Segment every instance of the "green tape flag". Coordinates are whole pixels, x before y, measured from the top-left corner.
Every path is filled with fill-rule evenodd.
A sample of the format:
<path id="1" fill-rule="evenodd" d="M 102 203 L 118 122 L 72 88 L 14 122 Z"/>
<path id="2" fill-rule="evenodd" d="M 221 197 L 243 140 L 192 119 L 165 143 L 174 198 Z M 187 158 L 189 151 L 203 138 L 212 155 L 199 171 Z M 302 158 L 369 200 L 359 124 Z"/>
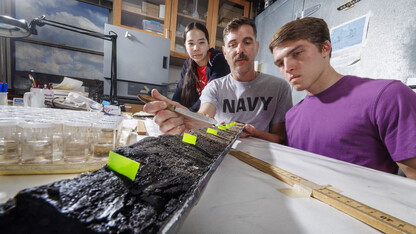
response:
<path id="1" fill-rule="evenodd" d="M 196 143 L 196 141 L 197 137 L 190 134 L 184 133 L 182 141 L 186 143 L 195 145 Z"/>
<path id="2" fill-rule="evenodd" d="M 230 124 L 226 124 L 226 128 L 229 129 L 231 128 Z"/>
<path id="3" fill-rule="evenodd" d="M 236 122 L 233 122 L 229 124 L 232 126 L 235 126 Z"/>
<path id="4" fill-rule="evenodd" d="M 226 130 L 226 127 L 222 125 L 218 125 L 218 129 L 222 130 Z"/>
<path id="5" fill-rule="evenodd" d="M 207 128 L 207 133 L 209 133 L 213 135 L 217 135 L 217 131 L 211 128 Z"/>
<path id="6" fill-rule="evenodd" d="M 114 152 L 110 151 L 109 156 L 108 162 L 107 164 L 110 169 L 114 171 L 127 177 L 133 181 L 134 181 L 135 178 L 140 165 L 141 164 Z"/>

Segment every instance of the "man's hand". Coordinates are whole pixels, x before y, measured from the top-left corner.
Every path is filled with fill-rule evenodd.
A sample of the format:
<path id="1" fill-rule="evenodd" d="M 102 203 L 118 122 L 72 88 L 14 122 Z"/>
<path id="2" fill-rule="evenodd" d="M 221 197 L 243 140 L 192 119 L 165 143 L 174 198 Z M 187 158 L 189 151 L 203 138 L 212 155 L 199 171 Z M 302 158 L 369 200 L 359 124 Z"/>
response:
<path id="1" fill-rule="evenodd" d="M 153 101 L 146 104 L 142 109 L 146 112 L 155 115 L 154 122 L 159 125 L 160 131 L 166 134 L 181 135 L 187 132 L 192 129 L 201 128 L 206 127 L 211 125 L 201 121 L 185 116 L 173 111 L 167 110 L 167 103 L 173 105 L 178 108 L 188 109 L 187 108 L 176 102 L 170 100 L 166 97 L 162 95 L 154 88 L 152 91 L 152 97 L 161 101 Z"/>
<path id="2" fill-rule="evenodd" d="M 271 125 L 269 132 L 262 131 L 257 129 L 252 125 L 247 123 L 241 136 L 243 138 L 248 137 L 250 136 L 277 143 L 282 144 L 286 143 L 285 142 L 285 132 L 284 123 L 281 123 L 277 124 Z"/>
<path id="3" fill-rule="evenodd" d="M 250 124 L 246 124 L 244 128 L 244 130 L 240 137 L 242 138 L 246 138 L 250 136 L 256 137 L 254 136 L 256 136 L 256 132 L 257 130 L 254 126 Z"/>
<path id="4" fill-rule="evenodd" d="M 161 101 L 155 101 L 147 103 L 142 109 L 146 112 L 155 115 L 154 122 L 159 125 L 160 131 L 167 134 L 177 135 L 181 135 L 185 132 L 191 130 L 186 126 L 184 117 L 175 112 L 166 109 L 168 103 L 180 108 L 186 108 L 178 103 L 170 100 L 166 97 L 162 95 L 154 88 L 151 96 Z"/>
<path id="5" fill-rule="evenodd" d="M 396 162 L 406 176 L 407 177 L 416 180 L 416 157 L 412 158 L 411 158 L 397 162 Z"/>

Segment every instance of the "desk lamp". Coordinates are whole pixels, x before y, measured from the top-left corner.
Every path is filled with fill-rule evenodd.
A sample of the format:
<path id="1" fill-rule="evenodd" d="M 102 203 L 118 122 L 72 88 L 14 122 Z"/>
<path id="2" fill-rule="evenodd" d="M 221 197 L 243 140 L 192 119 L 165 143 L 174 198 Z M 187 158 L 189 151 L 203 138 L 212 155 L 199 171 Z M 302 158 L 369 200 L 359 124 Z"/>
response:
<path id="1" fill-rule="evenodd" d="M 86 35 L 98 38 L 112 42 L 111 70 L 110 100 L 111 104 L 118 105 L 117 94 L 117 65 L 116 46 L 117 34 L 113 32 L 109 32 L 109 35 L 107 35 L 89 30 L 54 21 L 48 20 L 46 19 L 45 14 L 39 17 L 34 19 L 28 24 L 25 19 L 18 20 L 8 16 L 4 16 L 0 15 L 0 37 L 17 38 L 24 38 L 30 36 L 31 34 L 35 35 L 39 34 L 37 32 L 36 26 L 41 27 L 45 25 L 48 25 L 67 30 Z"/>

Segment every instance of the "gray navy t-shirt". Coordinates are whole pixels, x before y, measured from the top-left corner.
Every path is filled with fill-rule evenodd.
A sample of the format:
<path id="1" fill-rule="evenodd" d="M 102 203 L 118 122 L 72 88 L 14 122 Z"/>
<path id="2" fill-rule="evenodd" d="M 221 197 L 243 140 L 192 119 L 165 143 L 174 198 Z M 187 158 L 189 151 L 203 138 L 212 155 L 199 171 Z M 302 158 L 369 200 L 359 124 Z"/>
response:
<path id="1" fill-rule="evenodd" d="M 201 104 L 206 103 L 212 103 L 216 108 L 216 112 L 215 119 L 220 122 L 226 122 L 237 121 L 250 124 L 260 130 L 268 132 L 270 124 L 275 124 L 285 122 L 285 114 L 292 106 L 292 99 L 290 86 L 284 79 L 261 73 L 255 79 L 249 82 L 240 82 L 235 80 L 231 74 L 210 82 L 204 89 L 200 98 Z"/>

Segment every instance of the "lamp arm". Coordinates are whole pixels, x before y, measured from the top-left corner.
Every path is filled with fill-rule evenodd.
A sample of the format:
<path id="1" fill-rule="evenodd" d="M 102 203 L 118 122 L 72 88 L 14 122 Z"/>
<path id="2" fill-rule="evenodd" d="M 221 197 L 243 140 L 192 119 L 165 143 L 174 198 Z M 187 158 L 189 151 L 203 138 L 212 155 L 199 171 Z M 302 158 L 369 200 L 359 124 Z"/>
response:
<path id="1" fill-rule="evenodd" d="M 117 45 L 116 41 L 117 37 L 117 34 L 113 34 L 111 39 L 112 43 L 111 65 L 111 73 L 110 96 L 110 100 L 111 104 L 118 105 L 117 94 Z"/>
<path id="2" fill-rule="evenodd" d="M 113 39 L 111 39 L 112 35 L 106 35 L 101 33 L 86 29 L 66 24 L 46 19 L 45 15 L 43 15 L 31 21 L 30 26 L 31 34 L 37 35 L 36 25 L 41 27 L 45 25 L 47 25 L 55 27 L 74 32 L 94 37 L 110 41 Z"/>
<path id="3" fill-rule="evenodd" d="M 36 25 L 41 27 L 47 25 L 59 28 L 78 33 L 110 41 L 112 42 L 111 68 L 111 75 L 110 96 L 110 100 L 111 104 L 118 105 L 117 94 L 117 57 L 116 53 L 117 49 L 116 50 L 117 44 L 116 42 L 117 38 L 117 34 L 112 31 L 107 35 L 93 31 L 66 24 L 54 21 L 48 20 L 45 17 L 45 15 L 43 15 L 31 21 L 29 28 L 31 34 L 37 35 Z"/>

